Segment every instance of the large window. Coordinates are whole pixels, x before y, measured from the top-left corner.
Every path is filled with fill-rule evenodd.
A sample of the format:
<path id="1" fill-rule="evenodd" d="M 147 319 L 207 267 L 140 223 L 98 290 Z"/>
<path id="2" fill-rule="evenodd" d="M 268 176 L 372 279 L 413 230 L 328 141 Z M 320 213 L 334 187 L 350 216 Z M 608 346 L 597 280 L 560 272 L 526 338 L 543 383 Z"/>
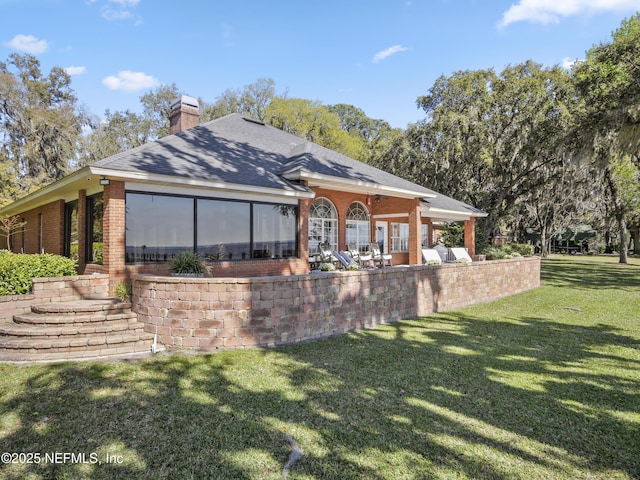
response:
<path id="1" fill-rule="evenodd" d="M 178 251 L 195 249 L 208 260 L 238 260 L 256 258 L 283 258 L 297 255 L 297 228 L 298 210 L 296 206 L 192 197 L 126 192 L 126 262 L 166 262 Z"/>
<path id="2" fill-rule="evenodd" d="M 86 259 L 87 263 L 93 263 L 102 264 L 103 258 L 103 195 L 101 193 L 86 198 L 86 224 L 87 228 L 86 233 Z"/>
<path id="3" fill-rule="evenodd" d="M 194 198 L 145 194 L 128 194 L 126 196 L 126 262 L 163 262 L 169 260 L 172 255 L 181 251 L 194 248 Z"/>
<path id="4" fill-rule="evenodd" d="M 410 249 L 408 248 L 409 242 L 409 225 L 406 223 L 391 223 L 391 246 L 392 252 L 406 252 Z"/>
<path id="5" fill-rule="evenodd" d="M 250 204 L 245 202 L 224 201 L 220 200 L 197 199 L 197 249 L 207 260 L 230 260 L 250 258 Z"/>
<path id="6" fill-rule="evenodd" d="M 314 201 L 311 206 L 309 216 L 309 253 L 313 254 L 319 251 L 318 246 L 321 243 L 329 243 L 331 250 L 337 250 L 338 246 L 338 222 L 337 211 L 331 202 L 324 198 L 319 198 Z"/>
<path id="7" fill-rule="evenodd" d="M 64 255 L 77 261 L 79 258 L 79 253 L 78 249 L 79 245 L 78 230 L 78 201 L 77 200 L 65 204 L 64 215 Z"/>
<path id="8" fill-rule="evenodd" d="M 428 248 L 430 247 L 429 234 L 429 225 L 425 224 L 421 224 L 421 244 L 422 248 Z"/>
<path id="9" fill-rule="evenodd" d="M 358 202 L 352 203 L 347 211 L 346 220 L 346 241 L 347 245 L 355 245 L 362 254 L 370 249 L 370 219 L 369 214 L 365 206 Z"/>
<path id="10" fill-rule="evenodd" d="M 297 220 L 297 207 L 284 205 L 253 204 L 253 239 L 254 245 L 253 258 L 282 258 L 297 256 L 296 240 Z"/>

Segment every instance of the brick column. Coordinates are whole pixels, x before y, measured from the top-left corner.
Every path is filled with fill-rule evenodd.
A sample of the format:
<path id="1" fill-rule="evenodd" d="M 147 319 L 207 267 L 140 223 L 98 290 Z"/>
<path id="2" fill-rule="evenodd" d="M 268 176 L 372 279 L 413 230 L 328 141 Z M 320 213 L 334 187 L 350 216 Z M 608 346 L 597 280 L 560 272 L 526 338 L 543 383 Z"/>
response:
<path id="1" fill-rule="evenodd" d="M 475 254 L 475 219 L 476 218 L 472 217 L 464 222 L 464 246 L 467 248 L 469 256 L 473 257 Z"/>
<path id="2" fill-rule="evenodd" d="M 116 285 L 124 280 L 125 270 L 125 193 L 124 182 L 111 180 L 109 185 L 105 185 L 103 197 L 104 206 L 103 217 L 103 240 L 104 244 L 103 253 L 103 265 L 105 273 L 109 274 L 111 292 Z"/>
<path id="3" fill-rule="evenodd" d="M 409 218 L 408 222 L 409 226 L 409 265 L 418 265 L 422 263 L 421 246 L 422 243 L 421 238 L 421 224 L 420 199 L 415 199 L 413 207 L 409 213 Z"/>
<path id="4" fill-rule="evenodd" d="M 298 203 L 298 209 L 299 226 L 298 224 L 299 257 L 306 262 L 309 257 L 308 222 L 310 206 L 314 199 L 301 199 Z"/>

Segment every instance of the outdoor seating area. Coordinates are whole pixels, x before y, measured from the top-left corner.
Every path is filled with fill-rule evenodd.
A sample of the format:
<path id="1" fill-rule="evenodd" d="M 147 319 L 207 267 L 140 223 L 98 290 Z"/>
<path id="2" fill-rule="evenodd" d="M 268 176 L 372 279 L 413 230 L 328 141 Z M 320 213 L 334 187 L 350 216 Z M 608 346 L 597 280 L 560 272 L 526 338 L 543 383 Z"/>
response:
<path id="1" fill-rule="evenodd" d="M 375 243 L 371 243 L 367 252 L 362 254 L 355 244 L 350 244 L 347 250 L 332 250 L 329 243 L 324 242 L 319 244 L 317 253 L 309 258 L 311 270 L 322 270 L 322 264 L 331 264 L 336 269 L 353 270 L 371 268 L 382 268 L 388 266 L 392 266 L 392 255 L 382 253 L 380 247 Z"/>
<path id="2" fill-rule="evenodd" d="M 456 247 L 449 248 L 440 244 L 435 247 L 427 249 L 422 249 L 423 263 L 431 265 L 438 265 L 446 263 L 471 263 L 473 261 L 466 248 Z"/>

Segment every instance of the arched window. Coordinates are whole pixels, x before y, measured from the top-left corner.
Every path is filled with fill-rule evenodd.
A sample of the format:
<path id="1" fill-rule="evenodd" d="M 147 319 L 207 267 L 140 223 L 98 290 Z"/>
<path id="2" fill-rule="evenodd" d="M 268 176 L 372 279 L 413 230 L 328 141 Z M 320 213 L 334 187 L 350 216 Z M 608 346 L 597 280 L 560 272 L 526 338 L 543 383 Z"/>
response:
<path id="1" fill-rule="evenodd" d="M 346 241 L 347 245 L 353 245 L 357 246 L 358 250 L 363 253 L 370 249 L 370 218 L 369 213 L 364 205 L 359 202 L 355 202 L 350 205 L 346 215 Z"/>
<path id="2" fill-rule="evenodd" d="M 338 219 L 337 212 L 333 204 L 327 198 L 318 198 L 312 203 L 309 214 L 309 253 L 313 255 L 318 251 L 318 245 L 324 242 L 329 244 L 332 250 L 337 250 L 338 246 Z"/>

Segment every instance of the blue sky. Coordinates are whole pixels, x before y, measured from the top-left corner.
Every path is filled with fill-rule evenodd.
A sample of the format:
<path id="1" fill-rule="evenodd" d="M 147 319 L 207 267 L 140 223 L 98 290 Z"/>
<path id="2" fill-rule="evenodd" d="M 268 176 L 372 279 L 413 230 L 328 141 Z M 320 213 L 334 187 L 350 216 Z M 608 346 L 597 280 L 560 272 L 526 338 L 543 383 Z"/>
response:
<path id="1" fill-rule="evenodd" d="M 199 0 L 0 0 L 0 60 L 5 61 L 12 52 L 36 54 L 46 74 L 54 66 L 64 67 L 72 76 L 72 89 L 92 113 L 103 116 L 105 109 L 140 111 L 139 96 L 158 85 L 175 83 L 182 92 L 212 102 L 226 89 L 239 89 L 261 78 L 273 78 L 278 92 L 327 104 L 346 103 L 362 109 L 370 117 L 383 119 L 400 128 L 425 117 L 416 107 L 416 97 L 426 94 L 438 76 L 461 70 L 491 68 L 498 70 L 530 59 L 547 66 L 579 60 L 592 45 L 607 41 L 623 20 L 640 10 L 640 0 L 340 0 L 307 1 Z"/>

